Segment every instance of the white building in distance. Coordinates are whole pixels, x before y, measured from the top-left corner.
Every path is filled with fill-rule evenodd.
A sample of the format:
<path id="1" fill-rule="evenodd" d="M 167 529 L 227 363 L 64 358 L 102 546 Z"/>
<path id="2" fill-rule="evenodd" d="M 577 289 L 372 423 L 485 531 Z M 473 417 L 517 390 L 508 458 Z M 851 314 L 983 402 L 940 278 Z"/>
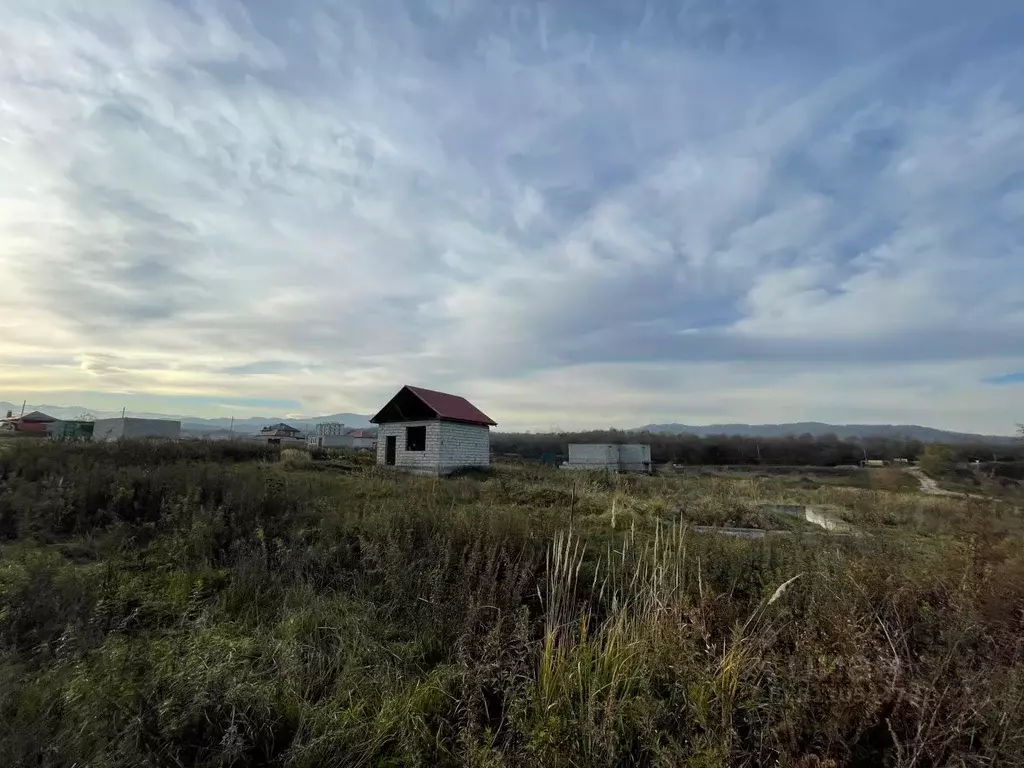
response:
<path id="1" fill-rule="evenodd" d="M 311 449 L 342 448 L 352 448 L 354 442 L 344 424 L 336 422 L 321 422 L 316 425 L 314 433 L 307 436 L 307 446 Z"/>
<path id="2" fill-rule="evenodd" d="M 312 449 L 343 448 L 350 448 L 354 447 L 354 441 L 351 435 L 344 434 L 314 435 L 307 436 L 307 446 Z"/>
<path id="3" fill-rule="evenodd" d="M 317 424 L 314 435 L 317 436 L 336 436 L 346 434 L 346 428 L 344 424 L 336 422 L 323 422 Z"/>
<path id="4" fill-rule="evenodd" d="M 293 445 L 302 445 L 306 443 L 306 439 L 300 430 L 283 423 L 274 424 L 262 428 L 258 436 L 254 439 L 269 446 L 276 445 L 282 446 Z"/>
<path id="5" fill-rule="evenodd" d="M 650 446 L 643 444 L 568 444 L 568 461 L 561 466 L 565 469 L 577 469 L 632 473 L 651 473 L 652 469 Z"/>
<path id="6" fill-rule="evenodd" d="M 462 397 L 417 387 L 405 386 L 369 421 L 378 425 L 377 448 L 377 462 L 378 466 L 393 467 L 417 474 L 444 475 L 466 468 L 481 468 L 489 466 L 489 428 L 497 423 Z"/>
<path id="7" fill-rule="evenodd" d="M 348 434 L 353 440 L 353 448 L 360 450 L 367 450 L 376 451 L 377 445 L 377 428 L 370 429 L 357 429 L 351 430 Z"/>

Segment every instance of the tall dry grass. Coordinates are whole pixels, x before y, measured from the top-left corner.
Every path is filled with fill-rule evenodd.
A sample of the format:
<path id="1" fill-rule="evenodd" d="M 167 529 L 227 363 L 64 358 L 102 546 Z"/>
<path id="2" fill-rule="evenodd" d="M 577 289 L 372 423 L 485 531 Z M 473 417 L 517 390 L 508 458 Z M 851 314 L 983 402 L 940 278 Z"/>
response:
<path id="1" fill-rule="evenodd" d="M 125 446 L 17 449 L 0 456 L 0 751 L 9 765 L 411 765 L 983 766 L 1020 764 L 1024 749 L 1024 572 L 1019 519 L 1006 505 L 749 479 L 582 476 L 514 466 L 486 477 L 437 480 L 280 463 L 275 455 L 218 455 L 181 445 L 165 452 Z M 740 541 L 693 535 L 690 524 L 741 521 L 762 503 L 832 503 L 871 535 L 853 539 Z"/>
<path id="2" fill-rule="evenodd" d="M 633 531 L 623 539 L 619 550 L 606 552 L 592 572 L 589 594 L 597 600 L 584 601 L 579 593 L 579 576 L 586 557 L 586 544 L 571 534 L 557 534 L 548 551 L 543 644 L 537 671 L 536 714 L 538 720 L 573 724 L 577 742 L 572 746 L 587 764 L 617 764 L 627 743 L 620 736 L 637 726 L 630 721 L 663 674 L 666 658 L 683 643 L 693 650 L 701 645 L 709 657 L 702 678 L 692 680 L 686 691 L 686 705 L 704 733 L 693 758 L 727 761 L 734 751 L 735 717 L 743 686 L 758 685 L 757 662 L 763 650 L 775 640 L 779 629 L 769 611 L 801 574 L 785 580 L 718 644 L 704 615 L 713 601 L 709 586 L 706 593 L 699 558 L 694 579 L 687 566 L 688 538 L 684 526 L 656 527 L 654 538 L 640 545 Z"/>

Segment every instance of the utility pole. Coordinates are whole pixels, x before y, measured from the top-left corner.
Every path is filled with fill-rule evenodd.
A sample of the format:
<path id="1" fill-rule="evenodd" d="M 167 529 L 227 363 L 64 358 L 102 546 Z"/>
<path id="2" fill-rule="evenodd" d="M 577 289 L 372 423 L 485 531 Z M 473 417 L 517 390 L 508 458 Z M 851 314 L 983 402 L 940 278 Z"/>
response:
<path id="1" fill-rule="evenodd" d="M 27 402 L 27 400 L 23 400 L 23 404 L 21 410 L 21 416 L 23 417 L 24 415 Z"/>

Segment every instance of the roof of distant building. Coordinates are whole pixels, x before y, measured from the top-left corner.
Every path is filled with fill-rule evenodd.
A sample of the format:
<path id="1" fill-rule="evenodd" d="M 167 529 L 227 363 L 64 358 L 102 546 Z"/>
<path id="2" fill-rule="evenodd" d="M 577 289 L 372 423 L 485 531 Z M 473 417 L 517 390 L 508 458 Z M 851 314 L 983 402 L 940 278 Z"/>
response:
<path id="1" fill-rule="evenodd" d="M 415 420 L 430 418 L 489 426 L 497 426 L 494 421 L 463 397 L 442 392 L 405 385 L 370 421 L 374 423 Z"/>
<path id="2" fill-rule="evenodd" d="M 288 432 L 297 433 L 302 431 L 284 423 L 273 424 L 262 428 L 261 433 L 278 432 Z"/>
<path id="3" fill-rule="evenodd" d="M 25 422 L 46 423 L 56 422 L 57 419 L 39 411 L 33 411 L 20 417 L 16 417 L 16 420 Z"/>

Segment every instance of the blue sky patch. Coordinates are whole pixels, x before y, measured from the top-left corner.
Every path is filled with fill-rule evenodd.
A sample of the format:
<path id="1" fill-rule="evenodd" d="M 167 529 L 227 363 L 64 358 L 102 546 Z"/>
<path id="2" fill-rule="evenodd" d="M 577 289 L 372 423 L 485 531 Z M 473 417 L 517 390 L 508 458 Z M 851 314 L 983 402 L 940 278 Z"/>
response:
<path id="1" fill-rule="evenodd" d="M 1014 372 L 987 378 L 984 381 L 989 384 L 994 385 L 1005 385 L 1024 384 L 1024 371 L 1020 372 Z"/>

